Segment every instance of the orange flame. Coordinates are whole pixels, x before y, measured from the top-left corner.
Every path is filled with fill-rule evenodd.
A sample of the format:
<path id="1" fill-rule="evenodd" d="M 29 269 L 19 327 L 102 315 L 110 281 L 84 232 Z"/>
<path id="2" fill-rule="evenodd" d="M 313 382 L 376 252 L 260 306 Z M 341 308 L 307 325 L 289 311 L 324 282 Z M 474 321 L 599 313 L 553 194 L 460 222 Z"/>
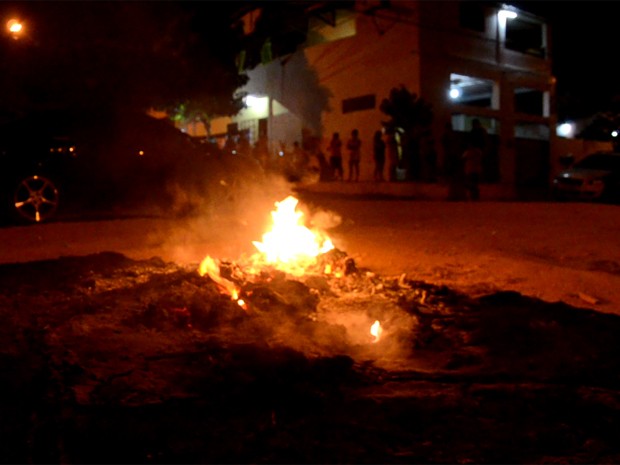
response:
<path id="1" fill-rule="evenodd" d="M 276 210 L 271 213 L 273 220 L 273 226 L 271 230 L 263 235 L 262 242 L 254 241 L 253 243 L 260 253 L 260 258 L 279 269 L 294 275 L 302 275 L 307 267 L 316 263 L 316 257 L 321 254 L 333 249 L 334 245 L 328 237 L 322 233 L 308 229 L 302 222 L 303 213 L 295 210 L 298 203 L 296 198 L 290 196 L 280 202 L 275 202 Z"/>
<path id="2" fill-rule="evenodd" d="M 375 338 L 373 342 L 374 343 L 378 342 L 380 339 L 383 329 L 380 323 L 377 319 L 372 325 L 370 329 L 370 334 Z"/>
<path id="3" fill-rule="evenodd" d="M 272 230 L 264 234 L 262 242 L 254 241 L 253 243 L 259 252 L 249 257 L 252 264 L 247 270 L 251 273 L 256 273 L 256 268 L 265 263 L 273 265 L 280 270 L 298 276 L 303 275 L 307 267 L 315 264 L 317 255 L 331 251 L 335 246 L 325 234 L 306 228 L 302 223 L 303 213 L 294 210 L 299 200 L 289 195 L 285 200 L 275 203 L 277 209 L 272 212 L 273 224 Z M 247 303 L 239 298 L 240 288 L 233 282 L 221 276 L 219 264 L 211 256 L 206 256 L 200 264 L 198 272 L 202 276 L 207 275 L 218 284 L 220 288 L 241 306 L 244 310 L 248 309 Z"/>
<path id="4" fill-rule="evenodd" d="M 208 255 L 201 263 L 198 271 L 201 277 L 206 274 L 222 288 L 225 292 L 229 294 L 233 300 L 237 300 L 240 306 L 245 306 L 244 302 L 239 303 L 239 289 L 236 284 L 222 277 L 220 274 L 219 266 L 213 258 Z"/>

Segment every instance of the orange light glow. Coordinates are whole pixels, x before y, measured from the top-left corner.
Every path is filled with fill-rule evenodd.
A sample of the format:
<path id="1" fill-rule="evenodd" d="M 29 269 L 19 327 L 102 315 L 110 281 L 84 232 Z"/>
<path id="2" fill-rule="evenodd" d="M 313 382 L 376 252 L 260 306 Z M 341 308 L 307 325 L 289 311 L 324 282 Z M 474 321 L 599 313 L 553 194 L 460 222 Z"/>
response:
<path id="1" fill-rule="evenodd" d="M 232 300 L 239 300 L 239 290 L 236 284 L 222 277 L 220 274 L 219 266 L 214 259 L 209 256 L 207 256 L 201 263 L 198 271 L 201 276 L 207 275 L 220 286 L 223 291 L 230 295 Z M 240 305 L 244 309 L 245 302 L 241 301 Z"/>
<path id="2" fill-rule="evenodd" d="M 332 242 L 325 234 L 308 229 L 303 223 L 303 213 L 295 210 L 299 200 L 290 196 L 280 202 L 275 202 L 276 210 L 272 212 L 273 226 L 271 230 L 263 235 L 262 242 L 254 241 L 253 243 L 260 253 L 263 260 L 281 270 L 294 275 L 301 275 L 307 267 L 316 263 L 316 257 L 320 254 L 325 253 L 334 248 Z"/>
<path id="3" fill-rule="evenodd" d="M 272 230 L 264 234 L 262 242 L 252 242 L 259 251 L 250 257 L 246 270 L 248 274 L 259 274 L 261 267 L 267 264 L 292 275 L 301 276 L 309 266 L 316 264 L 317 255 L 333 250 L 334 246 L 329 238 L 323 233 L 306 228 L 302 223 L 303 213 L 295 210 L 298 200 L 290 196 L 281 202 L 276 202 L 276 210 L 272 212 L 273 224 Z M 198 271 L 200 276 L 207 275 L 244 310 L 248 310 L 248 305 L 244 300 L 239 298 L 241 289 L 236 283 L 221 276 L 219 262 L 207 255 L 200 264 Z"/>
<path id="4" fill-rule="evenodd" d="M 375 338 L 373 342 L 374 343 L 378 342 L 380 339 L 383 330 L 379 321 L 377 319 L 373 324 L 370 329 L 370 334 Z"/>
<path id="5" fill-rule="evenodd" d="M 22 32 L 23 28 L 23 25 L 19 20 L 15 19 L 10 19 L 6 24 L 7 29 L 10 33 L 14 34 L 18 34 Z"/>

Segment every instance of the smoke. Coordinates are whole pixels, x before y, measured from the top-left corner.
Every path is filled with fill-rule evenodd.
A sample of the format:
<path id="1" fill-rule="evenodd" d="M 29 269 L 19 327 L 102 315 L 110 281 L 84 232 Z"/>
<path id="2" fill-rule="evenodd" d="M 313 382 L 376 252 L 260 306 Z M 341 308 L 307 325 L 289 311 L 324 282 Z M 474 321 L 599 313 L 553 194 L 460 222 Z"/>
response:
<path id="1" fill-rule="evenodd" d="M 178 264 L 189 264 L 198 263 L 207 255 L 220 259 L 234 261 L 257 252 L 252 241 L 260 241 L 264 233 L 270 229 L 272 224 L 271 212 L 276 208 L 276 204 L 289 196 L 297 197 L 294 185 L 281 175 L 264 171 L 247 160 L 227 160 L 226 169 L 211 172 L 202 179 L 196 173 L 190 174 L 193 182 L 189 185 L 172 182 L 164 187 L 170 199 L 165 215 L 173 226 L 163 231 L 152 231 L 152 235 L 157 237 L 162 255 Z M 311 229 L 324 232 L 341 224 L 342 218 L 337 214 L 300 201 L 296 208 L 303 213 L 304 224 Z"/>
<path id="2" fill-rule="evenodd" d="M 415 319 L 393 302 L 373 290 L 373 286 L 365 275 L 359 275 L 357 285 L 345 278 L 334 281 L 337 286 L 354 286 L 351 292 L 331 288 L 330 279 L 320 276 L 311 284 L 291 279 L 275 280 L 253 286 L 250 312 L 226 329 L 227 337 L 286 346 L 309 356 L 328 356 L 347 355 L 356 361 L 372 360 L 380 367 L 397 367 L 412 359 L 411 334 L 416 325 Z M 264 174 L 211 183 L 208 190 L 192 194 L 177 185 L 170 190 L 174 197 L 173 210 L 177 213 L 172 229 L 158 233 L 166 256 L 177 263 L 197 266 L 207 256 L 244 267 L 245 258 L 257 252 L 252 242 L 259 240 L 272 226 L 272 214 L 277 204 L 290 196 L 295 197 L 294 186 L 280 175 Z M 308 228 L 327 233 L 342 223 L 340 215 L 300 200 L 297 206 Z M 371 327 L 376 320 L 381 322 L 383 333 L 378 341 L 370 332 Z"/>
<path id="3" fill-rule="evenodd" d="M 342 217 L 338 214 L 334 212 L 330 211 L 323 210 L 319 210 L 310 214 L 310 222 L 313 228 L 320 230 L 326 231 L 330 229 L 334 228 L 338 226 L 342 223 Z"/>
<path id="4" fill-rule="evenodd" d="M 170 183 L 165 187 L 170 199 L 165 215 L 173 225 L 164 230 L 151 232 L 154 241 L 158 241 L 161 254 L 167 258 L 180 264 L 198 263 L 207 255 L 220 259 L 236 260 L 243 256 L 257 252 L 252 242 L 260 239 L 271 223 L 271 211 L 275 209 L 275 204 L 293 193 L 292 185 L 281 176 L 274 174 L 248 171 L 229 175 L 221 172 L 219 177 L 212 176 L 198 189 L 191 189 L 177 183 Z"/>

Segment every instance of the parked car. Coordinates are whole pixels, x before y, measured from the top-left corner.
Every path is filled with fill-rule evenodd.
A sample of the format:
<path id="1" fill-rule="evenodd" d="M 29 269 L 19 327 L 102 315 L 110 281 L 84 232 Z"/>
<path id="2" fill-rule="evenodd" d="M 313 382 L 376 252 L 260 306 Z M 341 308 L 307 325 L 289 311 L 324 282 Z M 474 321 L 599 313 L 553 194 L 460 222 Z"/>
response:
<path id="1" fill-rule="evenodd" d="M 214 145 L 197 144 L 167 121 L 155 119 L 145 114 L 128 111 L 61 111 L 40 113 L 0 126 L 0 192 L 3 216 L 12 220 L 35 223 L 52 220 L 61 211 L 107 208 L 113 205 L 135 208 L 154 206 L 179 210 L 192 208 L 199 203 L 225 195 L 224 190 L 234 184 L 234 179 L 248 174 L 236 160 L 227 160 L 223 153 Z"/>
<path id="2" fill-rule="evenodd" d="M 593 201 L 616 202 L 620 201 L 620 153 L 608 152 L 596 152 L 577 161 L 571 166 L 561 172 L 554 178 L 552 188 L 554 197 L 559 200 L 578 200 Z"/>

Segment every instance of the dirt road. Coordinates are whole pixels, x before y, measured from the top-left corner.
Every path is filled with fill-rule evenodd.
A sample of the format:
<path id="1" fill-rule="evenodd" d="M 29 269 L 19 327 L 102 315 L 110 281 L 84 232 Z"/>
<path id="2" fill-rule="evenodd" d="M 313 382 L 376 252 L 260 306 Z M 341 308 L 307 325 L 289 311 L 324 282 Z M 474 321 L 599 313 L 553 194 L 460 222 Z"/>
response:
<path id="1" fill-rule="evenodd" d="M 358 265 L 386 275 L 406 274 L 411 278 L 448 286 L 475 294 L 496 290 L 512 290 L 550 302 L 563 301 L 571 305 L 616 313 L 620 312 L 620 209 L 611 205 L 488 202 L 468 203 L 434 201 L 338 199 L 315 196 L 301 197 L 300 208 L 308 209 L 305 218 L 328 230 L 336 246 L 354 258 Z M 259 240 L 268 227 L 273 203 L 264 200 L 251 204 L 223 208 L 201 217 L 178 219 L 158 217 L 82 222 L 64 222 L 26 227 L 9 227 L 0 229 L 0 262 L 5 263 L 38 260 L 106 251 L 115 251 L 137 259 L 159 256 L 165 260 L 183 264 L 198 263 L 205 255 L 233 259 L 255 252 L 251 240 Z"/>

